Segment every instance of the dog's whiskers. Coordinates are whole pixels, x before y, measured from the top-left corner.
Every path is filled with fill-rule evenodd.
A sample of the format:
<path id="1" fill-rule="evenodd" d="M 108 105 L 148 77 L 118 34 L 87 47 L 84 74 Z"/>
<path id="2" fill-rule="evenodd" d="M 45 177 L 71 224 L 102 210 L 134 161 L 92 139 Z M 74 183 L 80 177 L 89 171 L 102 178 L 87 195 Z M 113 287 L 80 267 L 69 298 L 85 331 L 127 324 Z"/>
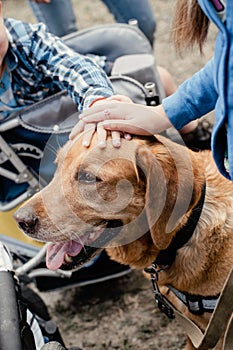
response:
<path id="1" fill-rule="evenodd" d="M 75 234 L 75 238 L 76 236 L 77 235 L 78 242 L 84 247 L 84 242 L 83 242 L 81 237 L 78 235 L 80 234 Z"/>

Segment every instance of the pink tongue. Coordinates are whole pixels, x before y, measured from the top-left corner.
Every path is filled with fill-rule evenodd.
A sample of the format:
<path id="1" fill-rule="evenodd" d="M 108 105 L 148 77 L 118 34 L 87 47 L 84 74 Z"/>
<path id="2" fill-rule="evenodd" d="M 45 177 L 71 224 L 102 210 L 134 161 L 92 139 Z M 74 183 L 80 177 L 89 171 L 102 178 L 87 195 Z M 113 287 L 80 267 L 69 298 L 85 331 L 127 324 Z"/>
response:
<path id="1" fill-rule="evenodd" d="M 47 247 L 46 262 L 47 268 L 51 270 L 56 270 L 60 268 L 63 263 L 64 259 L 64 257 L 67 253 L 70 256 L 74 256 L 78 255 L 83 247 L 80 243 L 72 240 L 64 243 L 52 243 Z"/>

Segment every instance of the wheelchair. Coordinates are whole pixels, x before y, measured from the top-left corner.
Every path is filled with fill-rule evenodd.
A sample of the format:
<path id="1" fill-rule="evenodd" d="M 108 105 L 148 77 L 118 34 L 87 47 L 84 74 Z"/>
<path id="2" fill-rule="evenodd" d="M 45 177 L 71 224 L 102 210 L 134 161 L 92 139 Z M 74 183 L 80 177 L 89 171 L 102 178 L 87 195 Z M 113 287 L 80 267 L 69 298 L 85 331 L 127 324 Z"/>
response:
<path id="1" fill-rule="evenodd" d="M 0 350 L 35 350 L 48 349 L 53 350 L 66 349 L 57 327 L 52 321 L 45 304 L 38 294 L 27 286 L 32 282 L 41 291 L 80 286 L 76 279 L 76 272 L 56 271 L 49 271 L 45 265 L 46 244 L 42 244 L 27 237 L 19 231 L 12 217 L 16 208 L 51 181 L 55 168 L 54 162 L 57 150 L 65 143 L 72 128 L 77 122 L 79 114 L 77 107 L 64 90 L 44 100 L 11 115 L 0 122 L 0 259 L 0 292 L 0 322 L 1 326 L 7 320 L 8 327 L 0 327 Z M 124 24 L 99 25 L 98 26 L 77 32 L 62 38 L 69 47 L 82 54 L 105 57 L 107 63 L 106 71 L 112 83 L 115 93 L 129 96 L 136 103 L 153 106 L 159 104 L 164 96 L 163 88 L 157 70 L 151 46 L 144 34 L 135 26 Z M 35 334 L 39 334 L 40 341 L 36 342 Z"/>

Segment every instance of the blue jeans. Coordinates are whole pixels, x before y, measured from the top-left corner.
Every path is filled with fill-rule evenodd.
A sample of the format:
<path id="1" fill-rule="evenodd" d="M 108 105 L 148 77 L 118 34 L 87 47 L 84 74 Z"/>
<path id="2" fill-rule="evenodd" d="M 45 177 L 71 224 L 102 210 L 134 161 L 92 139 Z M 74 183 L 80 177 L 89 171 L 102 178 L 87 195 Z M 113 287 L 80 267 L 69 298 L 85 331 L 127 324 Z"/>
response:
<path id="1" fill-rule="evenodd" d="M 153 46 L 154 36 L 156 28 L 156 21 L 149 0 L 102 0 L 114 17 L 117 22 L 122 23 L 127 23 L 131 19 L 137 19 L 139 27 Z M 38 21 L 43 22 L 47 25 L 49 31 L 59 36 L 63 36 L 72 32 L 77 31 L 77 28 L 75 16 L 73 9 L 71 0 L 52 0 L 50 4 L 37 3 L 27 0 L 31 7 Z"/>
<path id="2" fill-rule="evenodd" d="M 27 1 L 32 9 L 35 16 L 38 21 L 45 23 L 49 31 L 50 32 L 60 37 L 66 35 L 75 31 L 77 31 L 76 20 L 73 9 L 72 2 L 71 0 L 52 0 L 51 3 L 45 4 L 47 3 L 36 3 L 30 0 Z"/>
<path id="3" fill-rule="evenodd" d="M 151 6 L 149 0 L 101 0 L 107 6 L 109 10 L 112 14 L 117 22 L 122 23 L 127 23 L 131 19 L 137 19 L 139 27 L 148 39 L 153 46 L 154 37 L 156 28 L 156 22 L 152 7 Z"/>

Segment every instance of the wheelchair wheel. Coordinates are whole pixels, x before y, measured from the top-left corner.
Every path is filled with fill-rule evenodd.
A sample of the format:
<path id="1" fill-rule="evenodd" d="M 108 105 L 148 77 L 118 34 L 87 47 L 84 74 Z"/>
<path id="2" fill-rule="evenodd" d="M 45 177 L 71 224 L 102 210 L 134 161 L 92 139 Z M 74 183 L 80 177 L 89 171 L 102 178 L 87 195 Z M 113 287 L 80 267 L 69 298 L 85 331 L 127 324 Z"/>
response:
<path id="1" fill-rule="evenodd" d="M 15 287 L 14 280 L 11 273 L 7 271 L 0 271 L 0 325 L 1 323 L 0 332 L 0 350 L 9 350 L 7 349 L 21 350 L 23 349 L 22 345 L 19 324 L 19 317 L 17 300 Z"/>
<path id="2" fill-rule="evenodd" d="M 57 342 L 50 342 L 46 344 L 40 349 L 43 350 L 66 350 L 62 345 Z"/>
<path id="3" fill-rule="evenodd" d="M 48 311 L 47 307 L 41 297 L 35 292 L 32 289 L 25 285 L 20 285 L 21 291 L 21 295 L 22 299 L 27 305 L 27 306 L 32 313 L 35 314 L 42 319 L 46 321 L 50 320 L 51 318 Z"/>

